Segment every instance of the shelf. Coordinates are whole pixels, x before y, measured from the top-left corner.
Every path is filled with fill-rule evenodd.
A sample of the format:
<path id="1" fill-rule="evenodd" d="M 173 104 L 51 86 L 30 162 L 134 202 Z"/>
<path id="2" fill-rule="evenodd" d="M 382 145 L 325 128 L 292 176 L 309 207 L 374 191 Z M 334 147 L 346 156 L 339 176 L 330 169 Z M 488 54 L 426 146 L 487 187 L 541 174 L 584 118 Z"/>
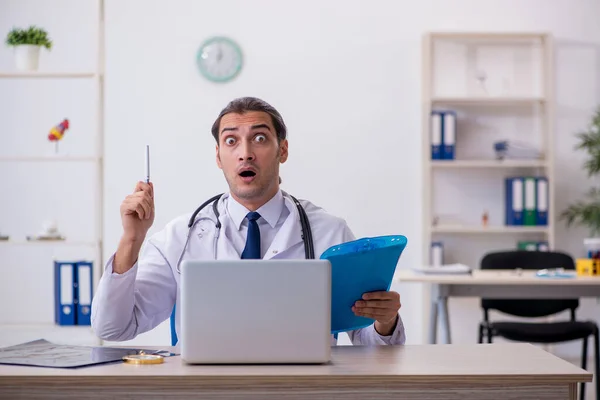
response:
<path id="1" fill-rule="evenodd" d="M 94 78 L 100 75 L 95 72 L 47 72 L 35 71 L 31 72 L 21 71 L 15 71 L 13 72 L 0 72 L 0 78 L 54 78 L 69 79 Z"/>
<path id="2" fill-rule="evenodd" d="M 451 168 L 542 168 L 547 167 L 547 162 L 543 160 L 431 160 L 430 164 L 432 168 L 438 168 L 442 169 Z"/>
<path id="3" fill-rule="evenodd" d="M 79 246 L 94 247 L 98 246 L 98 242 L 86 241 L 62 240 L 26 240 L 22 239 L 20 240 L 12 239 L 7 240 L 0 240 L 0 245 L 10 245 L 27 246 L 25 245 L 34 246 L 50 245 L 71 246 Z"/>
<path id="4" fill-rule="evenodd" d="M 451 32 L 438 32 L 434 31 L 429 33 L 432 39 L 436 40 L 439 39 L 462 40 L 473 40 L 477 41 L 484 40 L 490 40 L 506 42 L 517 42 L 523 40 L 536 40 L 545 39 L 547 33 L 525 32 L 459 32 L 455 31 Z"/>
<path id="5" fill-rule="evenodd" d="M 433 97 L 431 100 L 432 104 L 442 104 L 460 106 L 460 105 L 469 106 L 513 106 L 528 105 L 541 104 L 545 102 L 545 99 L 541 97 Z"/>
<path id="6" fill-rule="evenodd" d="M 102 159 L 101 157 L 95 156 L 70 156 L 67 155 L 63 156 L 0 156 L 0 162 L 96 162 Z"/>
<path id="7" fill-rule="evenodd" d="M 450 225 L 444 225 L 431 227 L 431 233 L 445 233 L 468 234 L 472 234 L 491 233 L 495 234 L 510 233 L 548 233 L 550 229 L 546 226 L 492 226 L 486 227 L 480 226 Z"/>

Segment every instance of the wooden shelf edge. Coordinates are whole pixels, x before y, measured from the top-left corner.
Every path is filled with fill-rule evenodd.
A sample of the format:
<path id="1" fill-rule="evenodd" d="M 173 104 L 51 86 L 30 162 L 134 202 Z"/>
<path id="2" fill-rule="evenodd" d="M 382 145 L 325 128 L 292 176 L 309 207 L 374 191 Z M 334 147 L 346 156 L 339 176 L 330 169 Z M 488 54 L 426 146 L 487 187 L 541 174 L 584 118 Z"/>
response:
<path id="1" fill-rule="evenodd" d="M 552 35 L 549 31 L 531 32 L 511 32 L 481 31 L 475 31 L 471 32 L 465 31 L 430 31 L 425 34 L 434 39 L 488 39 L 511 40 L 534 39 L 544 39 Z"/>
<path id="2" fill-rule="evenodd" d="M 98 72 L 82 71 L 65 72 L 55 71 L 56 72 L 48 71 L 34 71 L 30 72 L 24 71 L 0 71 L 0 78 L 51 78 L 72 79 L 93 78 L 100 77 L 102 74 Z"/>
<path id="3" fill-rule="evenodd" d="M 466 234 L 471 233 L 473 234 L 490 233 L 500 234 L 505 233 L 548 233 L 550 229 L 548 226 L 493 226 L 487 227 L 469 226 L 449 225 L 445 226 L 435 226 L 430 228 L 431 233 L 462 233 Z"/>
<path id="4" fill-rule="evenodd" d="M 431 98 L 431 104 L 442 103 L 452 105 L 515 105 L 530 104 L 543 103 L 547 101 L 544 97 L 532 96 L 534 97 L 456 97 L 435 96 Z"/>
<path id="5" fill-rule="evenodd" d="M 95 242 L 91 241 L 90 242 L 82 241 L 60 240 L 23 240 L 25 239 L 18 240 L 12 239 L 4 240 L 0 240 L 0 245 L 20 245 L 18 246 L 27 245 L 50 245 L 73 246 L 78 246 L 95 247 L 100 245 L 100 241 Z"/>
<path id="6" fill-rule="evenodd" d="M 0 156 L 0 162 L 97 162 L 102 160 L 103 156 L 70 156 L 66 155 L 62 156 Z"/>
<path id="7" fill-rule="evenodd" d="M 511 159 L 509 160 L 430 160 L 429 165 L 433 168 L 544 168 L 548 167 L 548 162 L 544 160 L 523 160 Z"/>

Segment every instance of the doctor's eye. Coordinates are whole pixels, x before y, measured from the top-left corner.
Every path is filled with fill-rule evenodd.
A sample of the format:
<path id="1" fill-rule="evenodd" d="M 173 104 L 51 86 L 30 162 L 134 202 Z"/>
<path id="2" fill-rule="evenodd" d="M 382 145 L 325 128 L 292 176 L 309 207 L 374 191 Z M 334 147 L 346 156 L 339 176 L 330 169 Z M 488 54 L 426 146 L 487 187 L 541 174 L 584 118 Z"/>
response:
<path id="1" fill-rule="evenodd" d="M 235 139 L 231 137 L 229 137 L 225 139 L 225 144 L 230 145 L 231 145 L 235 143 Z"/>
<path id="2" fill-rule="evenodd" d="M 260 142 L 258 143 L 263 142 L 267 140 L 266 135 L 262 134 L 258 134 L 255 138 L 255 141 Z"/>

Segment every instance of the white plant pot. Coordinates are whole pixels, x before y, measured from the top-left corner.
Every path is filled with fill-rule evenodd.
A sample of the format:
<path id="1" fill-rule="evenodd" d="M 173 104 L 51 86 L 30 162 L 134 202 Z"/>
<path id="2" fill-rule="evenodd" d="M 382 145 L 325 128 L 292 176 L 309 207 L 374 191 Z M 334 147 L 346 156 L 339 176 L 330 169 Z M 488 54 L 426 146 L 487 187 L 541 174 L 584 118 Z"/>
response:
<path id="1" fill-rule="evenodd" d="M 17 69 L 21 71 L 37 71 L 39 64 L 39 58 L 40 50 L 41 46 L 33 45 L 18 45 L 14 46 L 14 50 L 15 64 Z"/>

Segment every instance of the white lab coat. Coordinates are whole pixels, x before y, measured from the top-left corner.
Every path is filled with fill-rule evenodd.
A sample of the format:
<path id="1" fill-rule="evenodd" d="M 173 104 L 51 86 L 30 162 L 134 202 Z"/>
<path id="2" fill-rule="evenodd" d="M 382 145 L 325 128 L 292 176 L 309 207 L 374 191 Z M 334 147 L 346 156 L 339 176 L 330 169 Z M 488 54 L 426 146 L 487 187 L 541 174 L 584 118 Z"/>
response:
<path id="1" fill-rule="evenodd" d="M 187 224 L 192 213 L 173 219 L 161 230 L 149 237 L 142 248 L 137 263 L 128 271 L 123 274 L 112 273 L 113 254 L 106 263 L 105 270 L 93 300 L 91 321 L 93 329 L 99 337 L 105 340 L 120 341 L 129 340 L 154 328 L 170 317 L 174 304 L 179 298 L 180 274 L 177 270 L 177 265 L 188 234 Z M 215 217 L 211 204 L 203 209 L 196 217 L 197 223 L 193 228 L 182 261 L 186 259 L 239 259 L 240 255 L 221 232 L 217 238 L 217 252 L 215 256 Z M 308 201 L 300 200 L 310 221 L 316 258 L 331 246 L 356 239 L 343 219 L 331 215 Z M 285 205 L 290 213 L 275 237 L 263 259 L 305 259 L 304 247 L 297 208 L 288 195 L 284 193 Z M 347 333 L 353 344 L 405 344 L 405 335 L 402 321 L 400 317 L 395 331 L 391 336 L 381 337 L 372 326 Z M 228 216 L 225 203 L 228 194 L 219 199 L 220 222 L 224 225 Z M 180 328 L 179 309 L 176 307 L 176 331 Z M 337 343 L 332 334 L 332 344 Z"/>

